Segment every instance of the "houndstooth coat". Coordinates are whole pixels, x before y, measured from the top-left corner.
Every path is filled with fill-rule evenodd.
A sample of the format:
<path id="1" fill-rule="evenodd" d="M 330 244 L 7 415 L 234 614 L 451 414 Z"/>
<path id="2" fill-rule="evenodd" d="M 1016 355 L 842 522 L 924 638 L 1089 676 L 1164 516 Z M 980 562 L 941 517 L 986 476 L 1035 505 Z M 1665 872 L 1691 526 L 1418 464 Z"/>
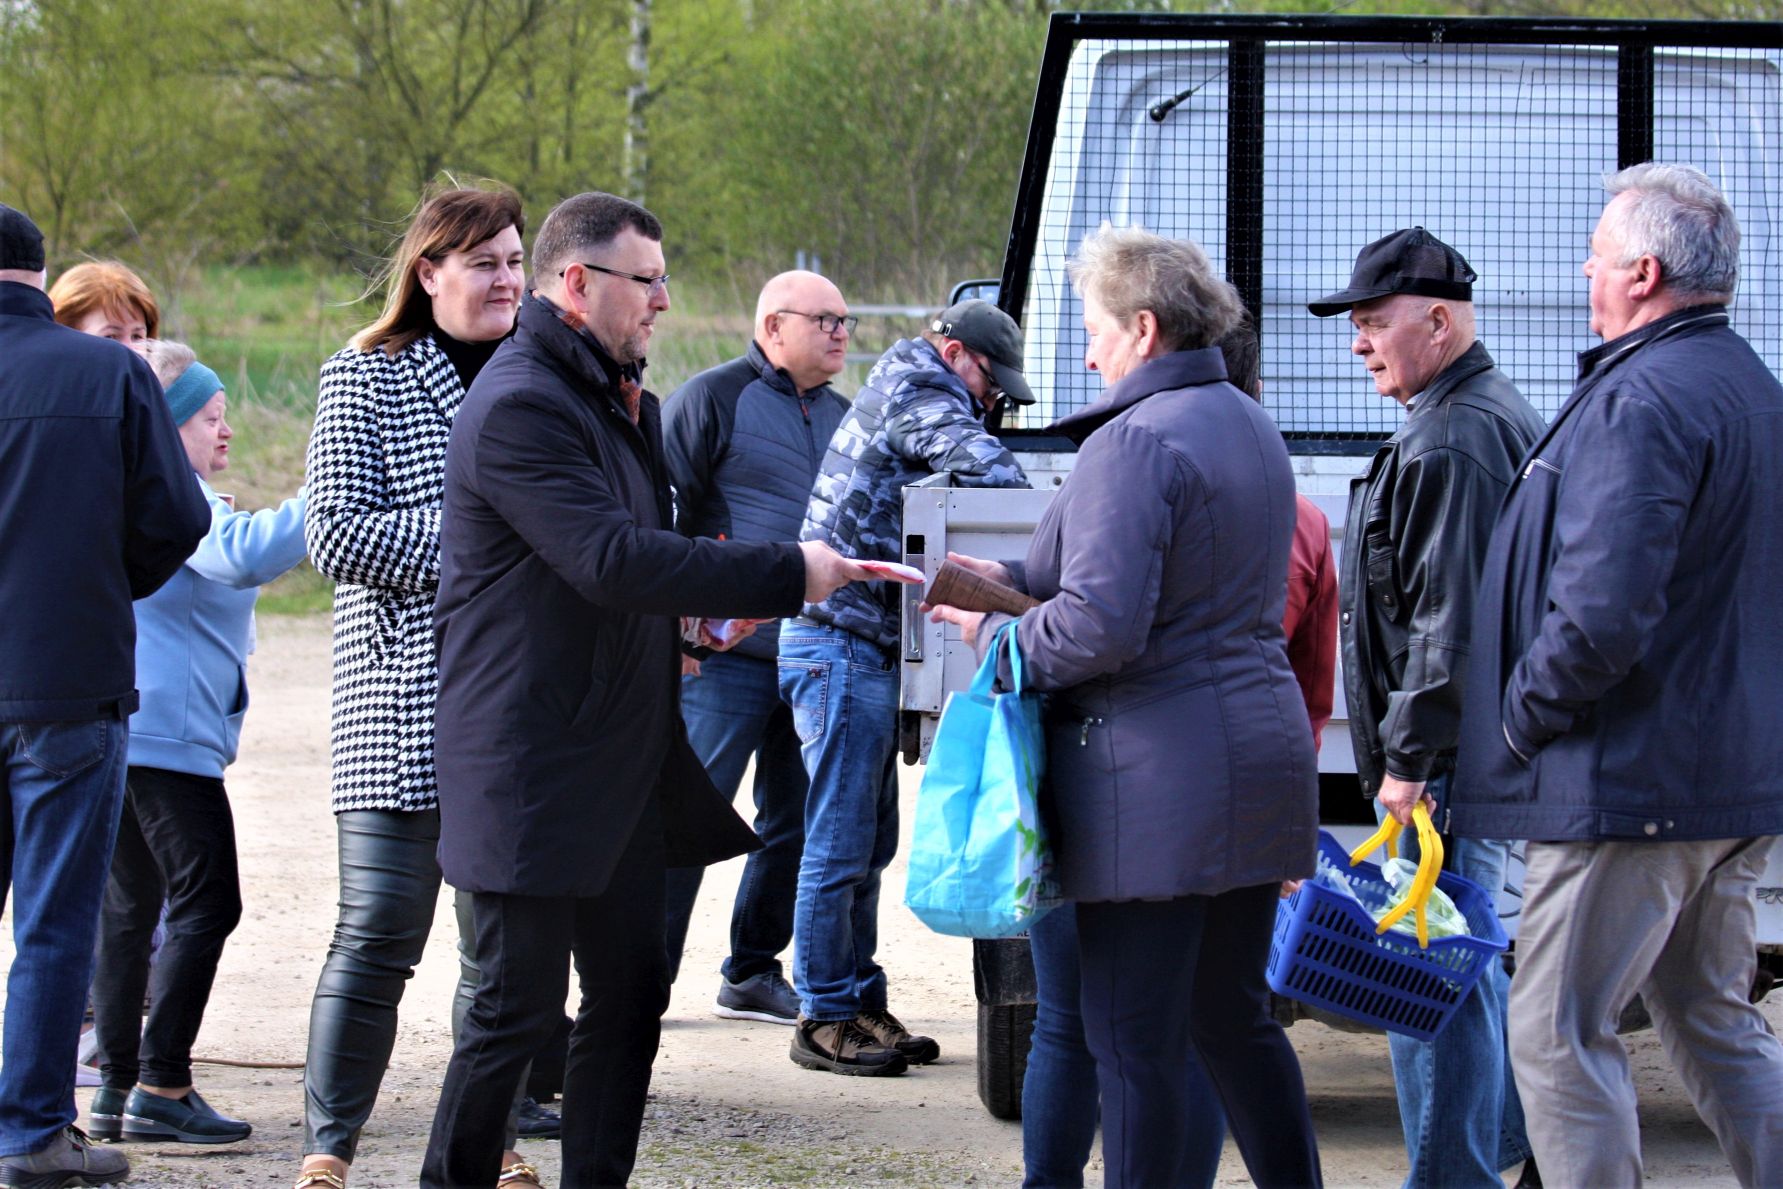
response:
<path id="1" fill-rule="evenodd" d="M 431 616 L 439 575 L 439 536 L 445 455 L 451 424 L 465 394 L 456 370 L 431 336 L 424 336 L 396 355 L 345 347 L 322 366 L 316 421 L 306 455 L 310 501 L 306 525 L 307 544 L 316 569 L 335 580 L 331 745 L 331 806 L 334 812 L 368 809 L 423 811 L 438 805 L 432 741 L 438 678 Z"/>

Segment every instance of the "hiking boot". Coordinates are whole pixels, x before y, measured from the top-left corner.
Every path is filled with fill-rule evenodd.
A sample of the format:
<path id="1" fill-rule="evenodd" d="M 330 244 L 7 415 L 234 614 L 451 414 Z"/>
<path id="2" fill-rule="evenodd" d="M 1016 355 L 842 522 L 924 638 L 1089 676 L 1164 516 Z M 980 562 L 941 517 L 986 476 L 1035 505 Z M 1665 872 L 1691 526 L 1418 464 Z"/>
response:
<path id="1" fill-rule="evenodd" d="M 765 972 L 734 983 L 722 977 L 714 1008 L 714 1014 L 724 1019 L 749 1020 L 787 1025 L 796 1025 L 801 1007 L 798 996 L 782 975 L 774 972 Z"/>
<path id="2" fill-rule="evenodd" d="M 904 1056 L 911 1065 L 922 1065 L 935 1061 L 941 1055 L 938 1043 L 931 1038 L 911 1034 L 893 1014 L 885 1009 L 863 1010 L 856 1016 L 856 1023 L 881 1045 L 895 1050 Z"/>
<path id="3" fill-rule="evenodd" d="M 128 1090 L 102 1086 L 95 1093 L 88 1110 L 87 1136 L 98 1141 L 115 1142 L 121 1138 L 121 1121 Z"/>
<path id="4" fill-rule="evenodd" d="M 0 1157 L 0 1189 L 62 1189 L 66 1186 L 99 1186 L 123 1182 L 129 1177 L 129 1163 L 122 1153 L 91 1146 L 87 1137 L 80 1129 L 71 1126 L 58 1133 L 48 1146 L 35 1153 Z"/>
<path id="5" fill-rule="evenodd" d="M 903 1074 L 907 1068 L 906 1058 L 895 1049 L 882 1045 L 854 1020 L 832 1021 L 812 1021 L 800 1016 L 796 1022 L 796 1029 L 790 1048 L 791 1059 L 803 1068 L 823 1070 L 846 1075 L 871 1076 L 889 1076 Z"/>
<path id="6" fill-rule="evenodd" d="M 139 1086 L 131 1091 L 125 1103 L 120 1138 L 131 1141 L 151 1141 L 199 1144 L 221 1144 L 242 1141 L 252 1133 L 252 1124 L 219 1114 L 194 1089 L 178 1100 L 148 1093 Z"/>
<path id="7" fill-rule="evenodd" d="M 525 1097 L 518 1110 L 517 1131 L 519 1137 L 533 1139 L 557 1139 L 561 1137 L 562 1125 L 561 1114 L 541 1105 L 533 1097 Z"/>

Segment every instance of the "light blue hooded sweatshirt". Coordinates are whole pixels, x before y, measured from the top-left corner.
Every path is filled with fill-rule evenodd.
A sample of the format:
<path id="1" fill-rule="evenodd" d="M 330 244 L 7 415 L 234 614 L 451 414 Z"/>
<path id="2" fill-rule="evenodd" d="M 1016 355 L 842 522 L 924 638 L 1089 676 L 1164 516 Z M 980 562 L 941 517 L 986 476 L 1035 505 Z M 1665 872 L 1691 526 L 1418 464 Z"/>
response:
<path id="1" fill-rule="evenodd" d="M 199 479 L 212 513 L 211 527 L 191 558 L 154 594 L 136 602 L 136 675 L 141 707 L 129 720 L 128 764 L 217 778 L 235 758 L 242 721 L 248 702 L 244 663 L 254 646 L 254 609 L 259 587 L 296 566 L 305 556 L 303 525 L 308 493 L 302 490 L 275 509 L 239 513 Z"/>

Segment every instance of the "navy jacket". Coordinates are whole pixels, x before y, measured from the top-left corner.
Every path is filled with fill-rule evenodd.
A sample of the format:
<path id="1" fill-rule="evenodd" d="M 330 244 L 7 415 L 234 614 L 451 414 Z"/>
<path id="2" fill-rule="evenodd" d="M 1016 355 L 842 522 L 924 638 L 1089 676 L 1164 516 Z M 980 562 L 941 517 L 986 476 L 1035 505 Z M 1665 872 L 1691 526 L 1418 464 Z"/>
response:
<path id="1" fill-rule="evenodd" d="M 828 383 L 800 394 L 791 378 L 771 364 L 757 343 L 751 342 L 745 355 L 697 374 L 679 387 L 663 402 L 663 434 L 668 470 L 676 492 L 677 529 L 685 535 L 744 541 L 796 542 L 824 452 L 849 405 Z M 777 654 L 778 620 L 763 624 L 733 650 L 739 654 L 772 660 Z"/>
<path id="2" fill-rule="evenodd" d="M 0 281 L 0 637 L 0 721 L 71 721 L 127 715 L 135 711 L 133 600 L 149 596 L 180 568 L 210 528 L 211 512 L 185 454 L 158 383 L 146 362 L 125 346 L 56 325 L 48 296 L 33 286 Z"/>
<path id="3" fill-rule="evenodd" d="M 659 798 L 670 865 L 712 862 L 760 845 L 713 787 L 687 741 L 679 707 L 679 615 L 768 617 L 791 614 L 803 598 L 805 564 L 796 545 L 687 539 L 673 532 L 657 400 L 645 392 L 636 426 L 626 414 L 605 361 L 545 303 L 531 297 L 522 305 L 517 332 L 479 373 L 454 421 L 446 455 L 440 581 L 434 616 L 439 660 L 439 689 L 434 722 L 441 828 L 439 852 L 445 879 L 462 890 L 523 895 L 591 897 L 604 890 L 652 795 Z"/>
<path id="4" fill-rule="evenodd" d="M 1219 350 L 1175 352 L 1137 367 L 1091 405 L 1052 427 L 1082 443 L 1075 466 L 1035 531 L 1018 581 L 1043 604 L 1021 616 L 1017 633 L 1030 687 L 1049 691 L 1044 812 L 1049 818 L 1062 893 L 1076 901 L 1115 901 L 1216 893 L 1312 874 L 1316 849 L 1317 779 L 1313 741 L 1300 688 L 1288 662 L 1282 625 L 1297 508 L 1293 471 L 1280 433 L 1259 405 L 1229 384 Z M 989 616 L 980 635 L 981 649 L 1006 616 Z"/>
<path id="5" fill-rule="evenodd" d="M 1450 825 L 1463 836 L 1555 841 L 1614 839 L 1688 840 L 1783 834 L 1783 613 L 1783 389 L 1717 305 L 1685 309 L 1583 354 L 1576 390 L 1529 456 L 1506 498 L 1483 571 Z"/>

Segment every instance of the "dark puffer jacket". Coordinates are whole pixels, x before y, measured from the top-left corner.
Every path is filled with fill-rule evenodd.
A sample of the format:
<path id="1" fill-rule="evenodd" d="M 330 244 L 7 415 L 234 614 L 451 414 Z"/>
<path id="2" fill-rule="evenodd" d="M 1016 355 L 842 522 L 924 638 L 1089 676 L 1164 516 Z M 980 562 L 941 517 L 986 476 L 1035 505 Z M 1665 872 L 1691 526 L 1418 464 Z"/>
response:
<path id="1" fill-rule="evenodd" d="M 686 536 L 785 542 L 796 540 L 825 450 L 848 408 L 848 402 L 827 383 L 800 394 L 792 379 L 770 362 L 757 343 L 751 342 L 745 355 L 693 376 L 662 402 L 663 429 L 667 466 L 676 491 L 677 529 Z M 777 653 L 778 621 L 769 621 L 733 649 L 738 654 L 770 659 Z"/>
<path id="2" fill-rule="evenodd" d="M 1044 797 L 1063 894 L 1076 901 L 1117 901 L 1218 893 L 1312 874 L 1317 823 L 1316 763 L 1306 708 L 1288 660 L 1282 624 L 1297 511 L 1292 467 L 1279 432 L 1261 407 L 1229 384 L 1218 348 L 1178 352 L 1144 363 L 1109 389 L 1102 399 L 1053 427 L 1083 443 L 1074 468 L 1036 529 L 1019 581 L 1044 604 L 1022 615 L 1017 631 L 1030 686 L 1052 692 L 1047 714 L 1047 771 Z M 979 637 L 982 649 L 1006 617 L 989 616 Z"/>
<path id="3" fill-rule="evenodd" d="M 1542 420 L 1477 341 L 1421 393 L 1406 421 L 1351 484 L 1340 577 L 1340 630 L 1346 698 L 1359 781 L 1370 798 L 1379 791 L 1383 772 L 1418 782 L 1454 767 L 1475 591 L 1497 512 L 1525 454 L 1544 428 Z"/>
<path id="4" fill-rule="evenodd" d="M 1746 838 L 1783 833 L 1783 617 L 1777 606 L 1783 568 L 1783 388 L 1718 306 L 1698 306 L 1675 313 L 1583 354 L 1576 391 L 1534 448 L 1507 496 L 1484 566 L 1450 825 L 1464 836 L 1539 840 Z"/>
<path id="5" fill-rule="evenodd" d="M 892 345 L 875 366 L 832 439 L 811 496 L 800 539 L 825 541 L 845 556 L 866 560 L 901 560 L 902 488 L 930 474 L 947 471 L 952 485 L 962 487 L 1029 487 L 1025 473 L 1007 448 L 983 427 L 977 405 L 964 385 L 927 341 L 912 338 Z M 806 605 L 802 615 L 816 622 L 835 626 L 889 650 L 896 648 L 900 629 L 898 584 L 881 582 L 846 585 L 822 605 Z"/>

